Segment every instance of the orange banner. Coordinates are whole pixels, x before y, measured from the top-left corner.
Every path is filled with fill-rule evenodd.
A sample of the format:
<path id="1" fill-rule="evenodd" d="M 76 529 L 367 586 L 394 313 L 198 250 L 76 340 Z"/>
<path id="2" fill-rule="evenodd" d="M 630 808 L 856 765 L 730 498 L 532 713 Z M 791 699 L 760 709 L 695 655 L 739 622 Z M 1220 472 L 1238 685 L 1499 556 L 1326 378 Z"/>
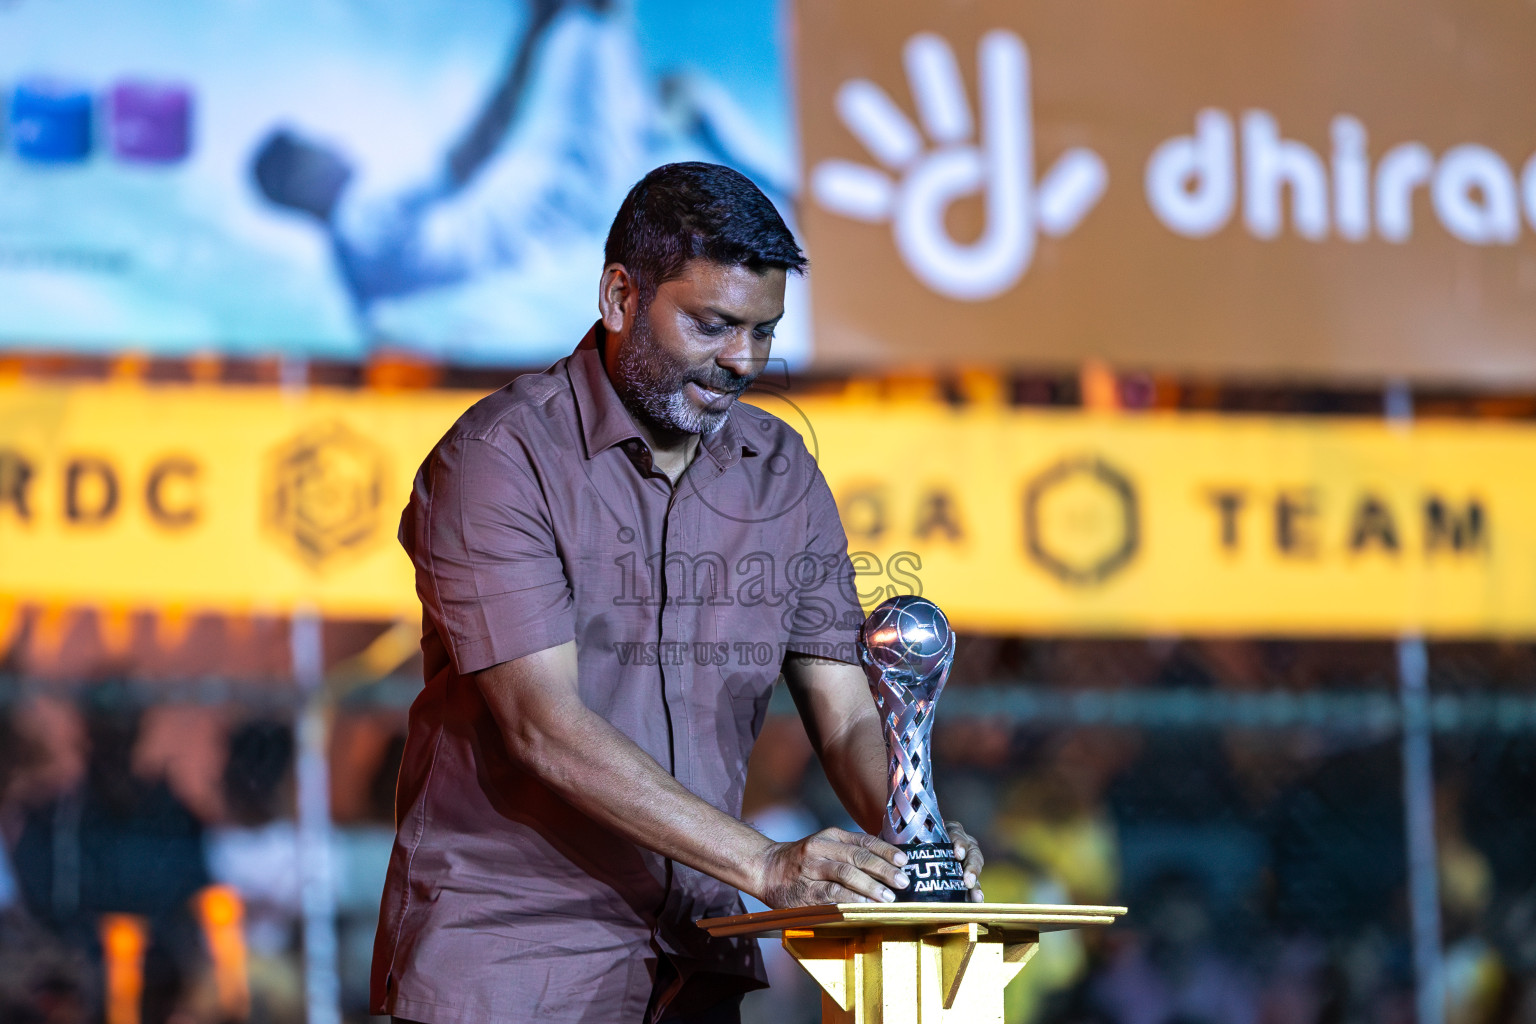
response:
<path id="1" fill-rule="evenodd" d="M 801 215 L 812 257 L 817 360 L 828 367 L 990 360 L 1028 366 L 1075 364 L 1089 356 L 1151 370 L 1536 381 L 1536 60 L 1536 7 L 1415 0 L 1394 4 L 1341 0 L 1323 4 L 1150 4 L 1124 0 L 934 3 L 819 0 L 799 4 L 798 98 L 807 184 Z"/>

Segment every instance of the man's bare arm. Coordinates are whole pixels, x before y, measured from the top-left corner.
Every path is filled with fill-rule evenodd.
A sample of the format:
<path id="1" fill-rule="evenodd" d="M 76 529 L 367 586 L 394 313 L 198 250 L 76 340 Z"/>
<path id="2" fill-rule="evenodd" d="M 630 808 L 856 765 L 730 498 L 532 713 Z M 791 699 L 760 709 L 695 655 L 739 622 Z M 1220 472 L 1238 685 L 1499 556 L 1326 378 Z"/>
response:
<path id="1" fill-rule="evenodd" d="M 889 889 L 907 884 L 899 868 L 905 855 L 875 838 L 829 829 L 792 843 L 775 843 L 691 793 L 636 744 L 583 704 L 578 693 L 575 644 L 568 643 L 478 672 L 473 676 L 497 723 L 510 756 L 578 810 L 620 836 L 752 894 L 773 907 L 842 902 L 883 902 L 893 898 Z"/>
<path id="2" fill-rule="evenodd" d="M 784 663 L 785 679 L 827 777 L 844 806 L 866 832 L 879 833 L 889 794 L 886 751 L 880 719 L 862 668 L 848 663 L 791 653 Z M 984 861 L 976 841 L 955 821 L 945 822 L 965 869 L 965 881 L 974 902 L 983 899 L 977 884 Z"/>
<path id="3" fill-rule="evenodd" d="M 815 751 L 837 796 L 860 827 L 872 835 L 879 832 L 888 797 L 887 758 L 879 716 L 861 668 L 851 664 L 792 653 L 785 658 L 784 676 Z"/>

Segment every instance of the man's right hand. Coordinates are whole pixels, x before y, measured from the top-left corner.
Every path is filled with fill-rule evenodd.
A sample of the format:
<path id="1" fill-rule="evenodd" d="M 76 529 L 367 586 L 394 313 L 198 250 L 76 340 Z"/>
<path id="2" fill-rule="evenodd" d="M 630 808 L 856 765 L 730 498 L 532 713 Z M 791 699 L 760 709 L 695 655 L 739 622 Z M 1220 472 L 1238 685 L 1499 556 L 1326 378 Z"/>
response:
<path id="1" fill-rule="evenodd" d="M 903 889 L 910 883 L 900 868 L 907 862 L 904 852 L 872 835 L 830 827 L 798 841 L 772 844 L 766 855 L 757 896 L 772 909 L 842 903 L 890 902 L 896 899 L 893 890 Z"/>

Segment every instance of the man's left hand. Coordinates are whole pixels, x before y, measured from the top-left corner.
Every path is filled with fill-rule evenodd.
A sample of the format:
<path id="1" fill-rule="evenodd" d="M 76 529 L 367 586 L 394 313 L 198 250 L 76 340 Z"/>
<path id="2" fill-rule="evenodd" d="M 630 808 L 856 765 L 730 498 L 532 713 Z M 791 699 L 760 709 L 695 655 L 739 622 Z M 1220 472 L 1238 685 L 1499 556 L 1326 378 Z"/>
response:
<path id="1" fill-rule="evenodd" d="M 968 895 L 970 902 L 984 902 L 984 896 L 979 886 L 979 879 L 984 863 L 984 858 L 975 839 L 965 831 L 958 821 L 946 821 L 946 828 L 952 840 L 955 855 L 961 860 L 964 870 L 964 881 L 969 891 Z"/>

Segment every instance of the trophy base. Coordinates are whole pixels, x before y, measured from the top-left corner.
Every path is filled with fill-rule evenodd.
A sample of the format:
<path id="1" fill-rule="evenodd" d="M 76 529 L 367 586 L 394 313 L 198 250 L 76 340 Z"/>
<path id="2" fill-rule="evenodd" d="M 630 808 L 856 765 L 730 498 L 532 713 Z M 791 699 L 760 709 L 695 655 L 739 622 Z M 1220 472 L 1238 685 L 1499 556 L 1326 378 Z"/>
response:
<path id="1" fill-rule="evenodd" d="M 968 891 L 965 885 L 963 864 L 955 857 L 952 847 L 943 844 L 911 843 L 898 846 L 909 858 L 903 870 L 910 880 L 906 889 L 895 890 L 896 902 L 946 903 L 968 901 Z"/>

